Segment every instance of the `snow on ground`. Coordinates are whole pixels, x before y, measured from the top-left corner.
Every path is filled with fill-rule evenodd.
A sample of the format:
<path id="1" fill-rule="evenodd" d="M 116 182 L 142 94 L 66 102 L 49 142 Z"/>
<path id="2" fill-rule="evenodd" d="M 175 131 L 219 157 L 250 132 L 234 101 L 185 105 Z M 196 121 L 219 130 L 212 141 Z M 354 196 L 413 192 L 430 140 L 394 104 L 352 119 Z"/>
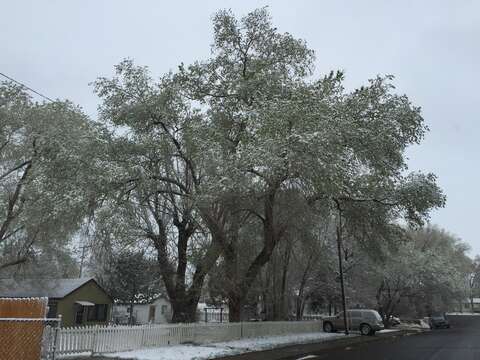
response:
<path id="1" fill-rule="evenodd" d="M 215 343 L 215 346 L 237 349 L 250 350 L 259 350 L 270 349 L 280 345 L 291 344 L 296 344 L 316 342 L 322 342 L 346 336 L 340 333 L 327 333 L 321 332 L 319 333 L 310 333 L 296 334 L 281 336 L 277 336 L 254 338 L 237 340 L 225 342 Z"/>
<path id="2" fill-rule="evenodd" d="M 450 313 L 446 313 L 446 315 L 463 315 L 472 316 L 476 315 L 474 316 L 479 316 L 480 314 L 480 313 L 464 312 L 448 312 Z"/>
<path id="3" fill-rule="evenodd" d="M 75 359 L 73 360 L 88 358 L 92 356 L 92 353 L 90 352 L 80 352 L 82 353 L 66 354 L 57 355 L 57 358 L 64 359 Z"/>
<path id="4" fill-rule="evenodd" d="M 174 346 L 169 346 L 125 352 L 107 354 L 103 354 L 104 357 L 112 357 L 122 359 L 153 360 L 192 360 L 209 359 L 224 356 L 237 354 L 242 352 L 241 350 L 233 351 L 232 349 L 222 348 L 218 348 L 207 346 L 178 345 Z"/>
<path id="5" fill-rule="evenodd" d="M 149 360 L 198 360 L 238 354 L 250 351 L 255 351 L 271 349 L 280 346 L 305 343 L 315 343 L 327 341 L 346 336 L 340 333 L 336 334 L 319 332 L 320 333 L 308 333 L 280 336 L 263 337 L 215 343 L 204 345 L 183 345 L 169 346 L 147 349 L 107 354 L 104 354 L 105 357 L 110 357 L 124 359 Z M 349 335 L 353 337 L 358 335 Z"/>
<path id="6" fill-rule="evenodd" d="M 397 329 L 385 329 L 378 331 L 377 334 L 381 334 L 394 332 L 398 332 L 401 330 Z"/>

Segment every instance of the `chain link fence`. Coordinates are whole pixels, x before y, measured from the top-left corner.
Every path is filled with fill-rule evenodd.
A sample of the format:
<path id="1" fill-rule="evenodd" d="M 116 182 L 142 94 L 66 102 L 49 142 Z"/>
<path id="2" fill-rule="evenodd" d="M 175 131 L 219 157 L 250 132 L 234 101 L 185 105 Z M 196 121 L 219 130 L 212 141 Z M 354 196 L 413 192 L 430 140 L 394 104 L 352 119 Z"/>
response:
<path id="1" fill-rule="evenodd" d="M 23 318 L 0 318 L 0 360 L 39 360 L 55 360 L 56 346 L 61 319 Z"/>

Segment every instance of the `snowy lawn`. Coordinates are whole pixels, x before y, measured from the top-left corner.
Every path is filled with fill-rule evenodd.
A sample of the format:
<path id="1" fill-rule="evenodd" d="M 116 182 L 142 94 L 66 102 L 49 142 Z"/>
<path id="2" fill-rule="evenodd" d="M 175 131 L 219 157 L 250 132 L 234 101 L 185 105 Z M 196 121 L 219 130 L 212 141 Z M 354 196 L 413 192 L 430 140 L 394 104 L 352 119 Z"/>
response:
<path id="1" fill-rule="evenodd" d="M 315 343 L 328 341 L 346 336 L 342 334 L 318 332 L 320 333 L 309 333 L 280 336 L 263 337 L 200 345 L 178 345 L 131 351 L 106 354 L 102 356 L 123 359 L 150 360 L 198 360 L 239 354 L 245 352 L 271 349 L 280 346 L 307 343 Z"/>
<path id="2" fill-rule="evenodd" d="M 464 312 L 450 312 L 445 314 L 448 316 L 450 315 L 453 316 L 460 316 L 458 315 L 465 316 L 480 316 L 480 313 Z"/>

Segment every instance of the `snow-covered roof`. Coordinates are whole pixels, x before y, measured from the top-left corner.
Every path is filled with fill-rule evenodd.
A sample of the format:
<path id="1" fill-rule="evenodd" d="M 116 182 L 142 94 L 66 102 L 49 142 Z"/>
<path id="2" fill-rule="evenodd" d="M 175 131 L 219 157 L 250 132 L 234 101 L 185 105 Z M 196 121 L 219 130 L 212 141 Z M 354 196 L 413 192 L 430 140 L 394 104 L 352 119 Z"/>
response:
<path id="1" fill-rule="evenodd" d="M 150 305 L 158 303 L 163 301 L 169 303 L 170 301 L 168 297 L 166 295 L 162 294 L 158 294 L 158 295 L 154 297 L 148 301 L 143 299 L 142 297 L 140 302 L 137 295 L 137 299 L 134 300 L 134 305 Z M 129 302 L 120 301 L 116 301 L 115 304 L 117 306 L 130 306 Z"/>
<path id="2" fill-rule="evenodd" d="M 39 297 L 62 298 L 93 279 L 94 278 L 77 278 L 75 279 L 27 279 L 23 280 L 7 279 L 0 279 L 0 297 L 16 297 L 20 298 L 25 297 Z"/>

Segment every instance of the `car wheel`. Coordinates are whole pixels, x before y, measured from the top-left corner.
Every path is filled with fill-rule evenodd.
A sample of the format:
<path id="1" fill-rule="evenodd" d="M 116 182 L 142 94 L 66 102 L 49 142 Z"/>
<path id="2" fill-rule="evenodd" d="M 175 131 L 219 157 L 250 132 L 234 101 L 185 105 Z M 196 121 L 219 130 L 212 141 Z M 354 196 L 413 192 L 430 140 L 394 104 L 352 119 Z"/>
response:
<path id="1" fill-rule="evenodd" d="M 362 335 L 371 335 L 372 333 L 372 328 L 367 324 L 362 324 L 360 327 L 361 336 Z"/>
<path id="2" fill-rule="evenodd" d="M 330 333 L 334 331 L 333 326 L 330 322 L 326 322 L 323 324 L 323 328 L 324 332 Z"/>

